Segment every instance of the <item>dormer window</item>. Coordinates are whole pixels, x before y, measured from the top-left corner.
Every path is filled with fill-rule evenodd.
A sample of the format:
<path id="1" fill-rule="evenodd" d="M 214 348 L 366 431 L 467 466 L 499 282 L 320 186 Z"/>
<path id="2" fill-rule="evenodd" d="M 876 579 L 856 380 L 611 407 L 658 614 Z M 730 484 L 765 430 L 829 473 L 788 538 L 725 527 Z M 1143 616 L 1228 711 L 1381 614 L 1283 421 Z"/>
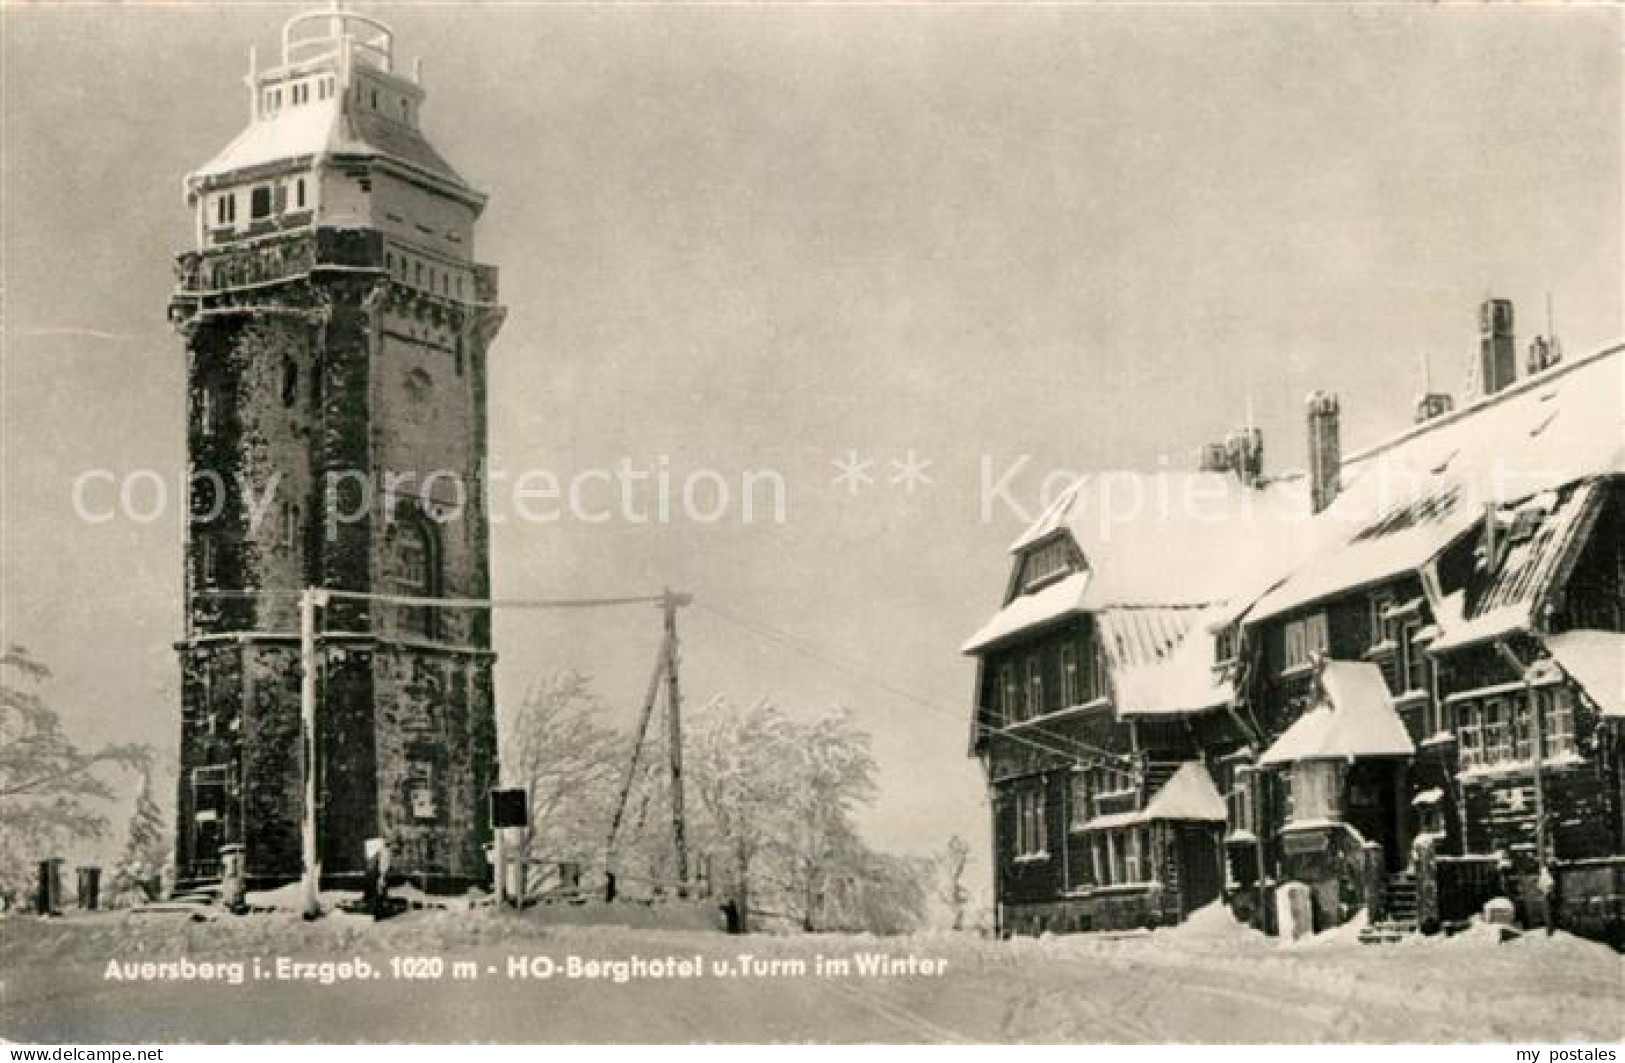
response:
<path id="1" fill-rule="evenodd" d="M 1024 591 L 1031 591 L 1056 580 L 1075 569 L 1075 554 L 1066 538 L 1057 536 L 1029 550 L 1024 557 L 1021 582 Z"/>

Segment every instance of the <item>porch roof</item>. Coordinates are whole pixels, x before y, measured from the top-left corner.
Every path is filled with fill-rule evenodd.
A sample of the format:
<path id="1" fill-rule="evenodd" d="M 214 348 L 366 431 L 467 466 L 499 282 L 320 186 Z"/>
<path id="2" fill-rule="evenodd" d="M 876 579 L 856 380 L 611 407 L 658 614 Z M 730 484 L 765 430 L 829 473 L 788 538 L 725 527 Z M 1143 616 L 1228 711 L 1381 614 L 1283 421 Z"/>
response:
<path id="1" fill-rule="evenodd" d="M 1225 822 L 1227 818 L 1226 806 L 1205 766 L 1199 760 L 1183 763 L 1161 788 L 1144 809 L 1098 816 L 1084 824 L 1084 830 L 1100 830 L 1159 821 Z"/>
<path id="2" fill-rule="evenodd" d="M 1259 760 L 1266 766 L 1321 759 L 1355 759 L 1365 757 L 1400 757 L 1414 755 L 1415 748 L 1405 727 L 1394 709 L 1380 668 L 1369 662 L 1325 661 L 1317 679 L 1318 703 L 1290 726 Z"/>
<path id="3" fill-rule="evenodd" d="M 1597 704 L 1603 716 L 1613 718 L 1625 718 L 1625 633 L 1594 630 L 1574 630 L 1547 637 L 1545 641 L 1547 649 L 1566 674 L 1586 691 L 1587 695 Z"/>

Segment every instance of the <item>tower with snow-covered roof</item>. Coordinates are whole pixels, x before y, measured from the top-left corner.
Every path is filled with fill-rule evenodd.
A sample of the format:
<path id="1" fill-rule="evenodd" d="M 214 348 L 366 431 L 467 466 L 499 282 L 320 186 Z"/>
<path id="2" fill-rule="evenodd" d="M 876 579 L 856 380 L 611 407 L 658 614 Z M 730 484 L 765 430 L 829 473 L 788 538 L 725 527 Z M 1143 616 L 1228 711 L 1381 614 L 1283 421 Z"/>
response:
<path id="1" fill-rule="evenodd" d="M 177 849 L 178 879 L 194 885 L 219 876 L 221 846 L 241 844 L 250 884 L 272 885 L 300 875 L 301 755 L 298 591 L 306 586 L 338 591 L 317 618 L 317 829 L 323 879 L 332 885 L 361 880 L 368 838 L 390 842 L 394 871 L 432 888 L 456 889 L 483 878 L 484 796 L 497 771 L 489 620 L 485 608 L 424 606 L 422 599 L 489 597 L 488 525 L 481 485 L 486 446 L 486 352 L 503 319 L 494 269 L 474 258 L 475 225 L 486 198 L 454 170 L 424 135 L 421 66 L 407 77 L 396 66 L 394 34 L 381 20 L 335 7 L 288 19 L 274 66 L 249 62 L 247 128 L 183 183 L 196 245 L 179 256 L 170 315 L 186 339 L 188 396 L 187 454 L 192 474 L 186 542 L 185 633 L 178 645 L 183 681 Z"/>

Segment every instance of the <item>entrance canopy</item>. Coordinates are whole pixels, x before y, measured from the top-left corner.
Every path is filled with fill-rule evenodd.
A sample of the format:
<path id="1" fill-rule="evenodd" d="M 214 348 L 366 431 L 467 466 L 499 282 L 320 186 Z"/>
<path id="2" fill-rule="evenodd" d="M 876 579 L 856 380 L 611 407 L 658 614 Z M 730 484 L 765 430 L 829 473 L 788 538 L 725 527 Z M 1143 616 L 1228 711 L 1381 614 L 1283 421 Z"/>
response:
<path id="1" fill-rule="evenodd" d="M 1376 665 L 1366 662 L 1325 661 L 1316 683 L 1316 704 L 1287 729 L 1264 754 L 1259 763 L 1267 766 L 1314 760 L 1412 756 L 1416 750 L 1405 727 L 1394 709 L 1381 671 Z"/>

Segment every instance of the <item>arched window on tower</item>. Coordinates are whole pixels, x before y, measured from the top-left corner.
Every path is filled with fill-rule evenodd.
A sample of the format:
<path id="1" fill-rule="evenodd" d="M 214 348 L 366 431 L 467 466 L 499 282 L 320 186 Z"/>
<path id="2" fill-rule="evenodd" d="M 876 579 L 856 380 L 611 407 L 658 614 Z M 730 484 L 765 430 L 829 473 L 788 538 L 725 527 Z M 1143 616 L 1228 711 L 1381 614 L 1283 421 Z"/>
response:
<path id="1" fill-rule="evenodd" d="M 441 596 L 439 542 L 432 525 L 421 517 L 402 521 L 397 530 L 395 577 L 395 592 L 406 597 L 428 598 Z M 402 606 L 400 613 L 402 627 L 408 631 L 427 637 L 438 637 L 440 609 L 428 606 Z"/>

